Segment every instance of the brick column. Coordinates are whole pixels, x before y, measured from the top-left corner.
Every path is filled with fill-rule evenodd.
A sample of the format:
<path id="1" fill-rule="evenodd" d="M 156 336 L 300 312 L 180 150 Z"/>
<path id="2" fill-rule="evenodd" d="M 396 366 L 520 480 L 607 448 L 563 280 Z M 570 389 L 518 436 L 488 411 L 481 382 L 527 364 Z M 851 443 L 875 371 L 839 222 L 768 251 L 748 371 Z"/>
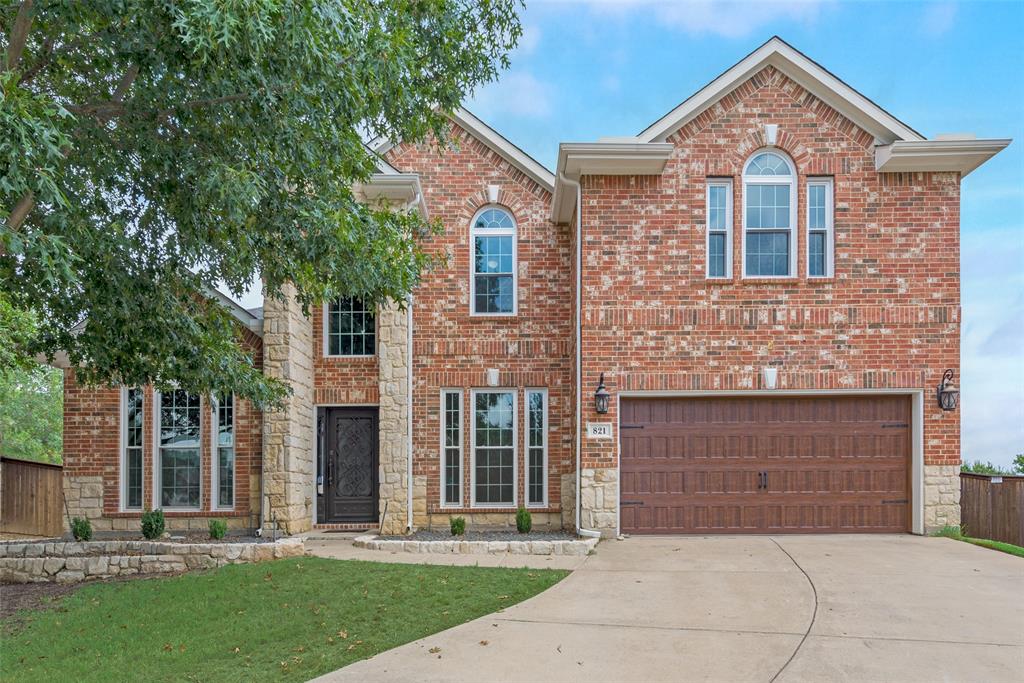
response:
<path id="1" fill-rule="evenodd" d="M 301 533 L 311 529 L 314 508 L 313 491 L 315 466 L 313 388 L 313 345 L 311 320 L 305 316 L 296 300 L 294 286 L 286 285 L 283 290 L 284 301 L 267 298 L 264 303 L 264 373 L 287 383 L 293 391 L 281 409 L 264 412 L 263 461 L 265 481 L 263 526 L 269 524 L 274 512 L 279 527 L 289 534 Z"/>

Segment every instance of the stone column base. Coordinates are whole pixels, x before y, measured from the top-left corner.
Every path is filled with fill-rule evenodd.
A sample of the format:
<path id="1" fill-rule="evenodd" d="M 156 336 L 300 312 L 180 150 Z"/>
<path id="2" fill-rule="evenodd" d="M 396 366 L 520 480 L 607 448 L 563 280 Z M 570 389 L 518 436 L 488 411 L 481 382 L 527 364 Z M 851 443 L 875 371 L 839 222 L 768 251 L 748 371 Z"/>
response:
<path id="1" fill-rule="evenodd" d="M 581 526 L 585 529 L 599 531 L 603 537 L 615 537 L 617 533 L 618 519 L 617 501 L 618 489 L 618 474 L 615 468 L 598 468 L 596 469 L 583 469 L 581 473 Z"/>
<path id="2" fill-rule="evenodd" d="M 927 535 L 946 526 L 959 526 L 961 522 L 960 499 L 960 467 L 955 465 L 925 465 L 924 470 L 924 530 Z"/>

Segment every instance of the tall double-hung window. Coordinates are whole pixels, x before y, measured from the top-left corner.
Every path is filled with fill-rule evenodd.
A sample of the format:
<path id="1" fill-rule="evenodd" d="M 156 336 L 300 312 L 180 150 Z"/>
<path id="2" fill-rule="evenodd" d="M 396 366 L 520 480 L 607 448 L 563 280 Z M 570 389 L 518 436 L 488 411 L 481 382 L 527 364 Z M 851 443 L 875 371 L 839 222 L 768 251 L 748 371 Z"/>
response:
<path id="1" fill-rule="evenodd" d="M 461 506 L 462 502 L 462 392 L 458 390 L 443 390 L 441 397 L 441 412 L 442 428 L 441 432 L 442 460 L 442 505 L 447 506 Z"/>
<path id="2" fill-rule="evenodd" d="M 234 507 L 235 489 L 235 440 L 234 417 L 234 403 L 232 394 L 225 394 L 218 397 L 216 404 L 216 424 L 213 443 L 216 466 L 214 473 L 214 488 L 216 492 L 216 508 L 221 509 L 230 509 Z"/>
<path id="3" fill-rule="evenodd" d="M 122 508 L 126 510 L 141 510 L 143 506 L 143 391 L 139 388 L 125 388 L 122 392 L 122 440 L 123 448 L 121 470 L 121 492 Z"/>
<path id="4" fill-rule="evenodd" d="M 159 441 L 158 456 L 159 462 L 155 469 L 158 479 L 156 489 L 158 493 L 156 507 L 178 509 L 196 509 L 200 508 L 201 477 L 200 434 L 201 412 L 199 395 L 182 390 L 175 390 L 159 394 L 158 429 Z"/>
<path id="5" fill-rule="evenodd" d="M 706 274 L 707 278 L 728 278 L 732 276 L 732 181 L 728 179 L 707 179 L 706 207 L 707 259 Z"/>
<path id="6" fill-rule="evenodd" d="M 471 297 L 471 313 L 479 315 L 515 315 L 517 306 L 516 297 L 517 282 L 516 269 L 516 225 L 511 215 L 502 208 L 492 207 L 481 210 L 474 218 L 471 225 L 472 258 L 470 291 Z"/>
<path id="7" fill-rule="evenodd" d="M 809 277 L 831 277 L 834 273 L 834 235 L 833 182 L 831 178 L 812 178 L 807 181 L 807 268 Z"/>
<path id="8" fill-rule="evenodd" d="M 516 445 L 515 390 L 501 390 L 487 391 L 473 391 L 473 504 L 483 506 L 514 506 L 516 501 L 515 493 L 516 483 Z"/>
<path id="9" fill-rule="evenodd" d="M 743 245 L 743 277 L 793 277 L 796 273 L 796 194 L 797 178 L 795 168 L 789 159 L 780 152 L 762 151 L 755 154 L 744 167 Z"/>

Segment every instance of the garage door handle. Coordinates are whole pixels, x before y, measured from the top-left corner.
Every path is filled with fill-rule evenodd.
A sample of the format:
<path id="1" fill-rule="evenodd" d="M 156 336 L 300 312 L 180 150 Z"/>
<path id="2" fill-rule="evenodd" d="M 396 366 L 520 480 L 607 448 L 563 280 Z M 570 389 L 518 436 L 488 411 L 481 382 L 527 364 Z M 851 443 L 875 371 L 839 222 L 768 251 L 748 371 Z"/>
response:
<path id="1" fill-rule="evenodd" d="M 620 506 L 643 506 L 645 503 L 642 501 L 620 501 Z"/>

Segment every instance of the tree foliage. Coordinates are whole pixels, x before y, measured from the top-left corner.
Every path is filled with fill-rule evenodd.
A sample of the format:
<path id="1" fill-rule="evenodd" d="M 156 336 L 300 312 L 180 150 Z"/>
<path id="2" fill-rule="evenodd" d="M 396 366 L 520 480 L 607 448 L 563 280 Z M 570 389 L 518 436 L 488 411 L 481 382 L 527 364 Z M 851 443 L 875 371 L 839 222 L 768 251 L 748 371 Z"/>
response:
<path id="1" fill-rule="evenodd" d="M 43 366 L 29 368 L 12 368 L 0 373 L 0 455 L 17 459 L 60 464 L 62 458 L 63 394 L 63 373 L 59 370 Z"/>
<path id="2" fill-rule="evenodd" d="M 263 404 L 280 397 L 283 387 L 263 378 L 237 343 L 238 330 L 226 310 L 201 294 L 221 282 L 238 296 L 260 275 L 268 297 L 281 297 L 284 283 L 294 282 L 299 302 L 308 307 L 333 295 L 360 295 L 372 303 L 404 300 L 433 258 L 418 246 L 418 237 L 435 228 L 417 215 L 359 204 L 351 187 L 375 171 L 375 162 L 363 143 L 365 135 L 446 144 L 447 116 L 475 88 L 495 78 L 521 33 L 514 0 L 29 0 L 0 6 L 0 33 L 6 41 L 0 77 L 0 291 L 15 310 L 36 312 L 40 327 L 28 353 L 65 350 L 83 381 L 167 386 L 172 382 L 197 391 L 230 390 Z"/>
<path id="3" fill-rule="evenodd" d="M 977 460 L 972 462 L 966 460 L 961 463 L 961 472 L 978 474 L 993 475 L 1024 475 L 1024 454 L 1019 454 L 1014 457 L 1013 465 L 1009 468 L 1004 468 L 996 465 L 989 461 L 985 461 Z"/>

